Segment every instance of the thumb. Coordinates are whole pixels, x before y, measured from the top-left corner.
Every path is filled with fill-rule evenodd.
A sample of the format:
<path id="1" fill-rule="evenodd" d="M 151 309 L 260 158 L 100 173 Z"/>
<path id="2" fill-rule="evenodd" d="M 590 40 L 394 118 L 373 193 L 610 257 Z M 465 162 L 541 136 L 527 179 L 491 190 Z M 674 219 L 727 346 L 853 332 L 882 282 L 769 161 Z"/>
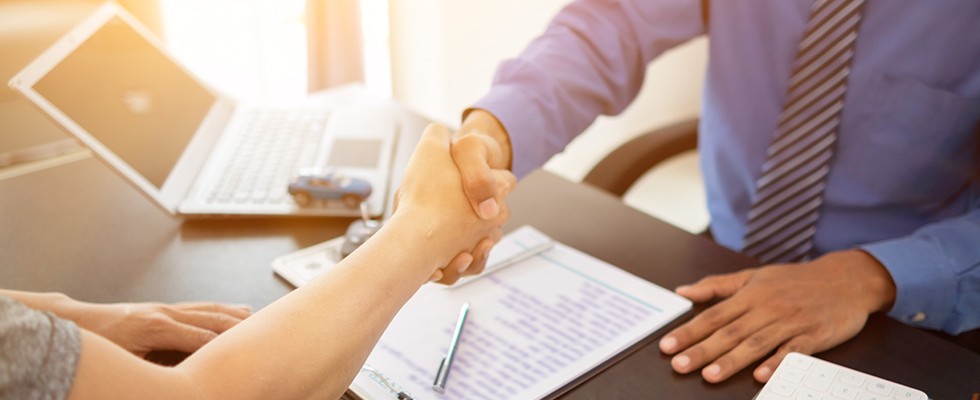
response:
<path id="1" fill-rule="evenodd" d="M 496 197 L 498 184 L 490 164 L 491 153 L 490 144 L 490 138 L 479 134 L 468 134 L 455 139 L 452 144 L 451 153 L 454 162 L 461 176 L 464 191 L 475 213 L 483 219 L 494 219 L 500 212 L 500 206 Z"/>
<path id="2" fill-rule="evenodd" d="M 733 273 L 718 275 L 713 275 L 703 278 L 694 284 L 678 286 L 675 290 L 676 293 L 695 302 L 703 302 L 720 297 L 729 297 L 733 295 L 747 283 L 754 273 L 755 269 L 748 269 Z"/>

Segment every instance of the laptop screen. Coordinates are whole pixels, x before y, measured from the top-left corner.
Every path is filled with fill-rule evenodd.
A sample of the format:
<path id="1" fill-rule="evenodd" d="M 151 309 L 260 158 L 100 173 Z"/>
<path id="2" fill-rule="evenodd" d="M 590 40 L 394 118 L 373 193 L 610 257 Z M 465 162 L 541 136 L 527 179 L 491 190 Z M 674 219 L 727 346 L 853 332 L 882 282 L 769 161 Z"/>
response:
<path id="1" fill-rule="evenodd" d="M 161 188 L 186 147 L 216 99 L 213 95 L 131 27 L 116 16 L 111 19 L 34 85 L 34 89 L 157 187 Z"/>

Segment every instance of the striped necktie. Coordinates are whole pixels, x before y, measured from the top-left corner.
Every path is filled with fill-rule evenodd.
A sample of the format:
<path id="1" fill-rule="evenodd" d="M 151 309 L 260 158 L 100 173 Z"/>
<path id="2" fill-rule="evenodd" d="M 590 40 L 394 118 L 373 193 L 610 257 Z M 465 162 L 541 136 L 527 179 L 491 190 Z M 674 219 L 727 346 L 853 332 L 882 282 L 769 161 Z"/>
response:
<path id="1" fill-rule="evenodd" d="M 813 5 L 808 23 L 800 43 L 790 79 L 786 102 L 780 115 L 773 141 L 769 147 L 761 176 L 756 182 L 756 193 L 748 217 L 747 231 L 744 237 L 743 252 L 765 263 L 801 261 L 807 259 L 811 252 L 829 167 L 833 154 L 848 77 L 864 0 L 818 0 Z"/>

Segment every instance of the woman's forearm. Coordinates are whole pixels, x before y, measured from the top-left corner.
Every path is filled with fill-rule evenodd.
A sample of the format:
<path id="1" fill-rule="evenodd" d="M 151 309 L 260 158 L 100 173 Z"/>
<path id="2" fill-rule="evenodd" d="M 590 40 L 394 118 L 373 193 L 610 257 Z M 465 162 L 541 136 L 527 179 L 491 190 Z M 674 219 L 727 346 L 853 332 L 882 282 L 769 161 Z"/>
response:
<path id="1" fill-rule="evenodd" d="M 175 367 L 166 368 L 147 363 L 87 330 L 83 332 L 82 356 L 71 393 L 73 399 L 139 396 L 148 399 L 188 398 L 193 399 L 337 398 L 342 394 L 363 364 L 377 340 L 400 308 L 425 281 L 440 262 L 431 256 L 432 252 L 419 251 L 426 237 L 415 228 L 393 220 L 371 240 L 331 270 L 266 307 L 219 337 Z M 104 383 L 120 381 L 112 386 Z"/>
<path id="2" fill-rule="evenodd" d="M 371 349 L 399 309 L 431 274 L 437 262 L 424 249 L 424 235 L 405 225 L 395 236 L 394 220 L 378 235 L 332 270 L 260 311 L 186 360 L 179 367 L 194 381 L 206 398 L 304 398 L 308 397 L 335 398 L 340 396 L 363 364 Z"/>
<path id="3" fill-rule="evenodd" d="M 66 315 L 66 309 L 71 307 L 71 303 L 75 301 L 63 293 L 51 292 L 45 292 L 45 293 L 0 289 L 0 295 L 10 297 L 31 308 L 38 310 L 51 312 L 65 319 L 71 319 L 69 315 Z"/>

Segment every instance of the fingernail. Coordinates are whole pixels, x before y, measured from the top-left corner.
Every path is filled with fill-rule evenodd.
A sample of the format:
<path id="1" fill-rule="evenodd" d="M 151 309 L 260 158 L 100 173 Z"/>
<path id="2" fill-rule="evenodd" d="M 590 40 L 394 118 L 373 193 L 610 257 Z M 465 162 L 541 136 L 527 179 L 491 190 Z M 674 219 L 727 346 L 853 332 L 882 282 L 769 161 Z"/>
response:
<path id="1" fill-rule="evenodd" d="M 705 375 L 712 376 L 717 376 L 721 373 L 721 369 L 720 365 L 716 364 L 712 364 L 707 367 L 703 371 Z"/>
<path id="2" fill-rule="evenodd" d="M 441 270 L 436 270 L 430 277 L 430 282 L 434 282 L 438 281 L 443 278 L 443 274 Z"/>
<path id="3" fill-rule="evenodd" d="M 770 376 L 772 372 L 770 368 L 768 367 L 760 367 L 755 373 L 757 380 L 762 381 L 767 381 Z"/>
<path id="4" fill-rule="evenodd" d="M 687 290 L 692 286 L 689 285 L 680 285 L 682 286 L 678 286 L 675 290 L 675 292 L 679 292 Z"/>
<path id="5" fill-rule="evenodd" d="M 670 353 L 674 351 L 677 346 L 677 339 L 671 336 L 663 338 L 660 342 L 660 348 L 663 352 Z"/>
<path id="6" fill-rule="evenodd" d="M 457 267 L 457 271 L 461 274 L 465 272 L 470 266 L 472 264 L 473 260 L 474 259 L 470 258 L 466 261 L 462 263 Z"/>
<path id="7" fill-rule="evenodd" d="M 684 355 L 679 355 L 681 356 L 674 357 L 673 362 L 674 366 L 679 369 L 686 369 L 690 364 L 690 359 L 688 356 Z"/>
<path id="8" fill-rule="evenodd" d="M 496 200 L 494 198 L 490 198 L 480 203 L 479 206 L 481 218 L 485 219 L 489 219 L 494 218 L 499 214 L 499 207 Z"/>

